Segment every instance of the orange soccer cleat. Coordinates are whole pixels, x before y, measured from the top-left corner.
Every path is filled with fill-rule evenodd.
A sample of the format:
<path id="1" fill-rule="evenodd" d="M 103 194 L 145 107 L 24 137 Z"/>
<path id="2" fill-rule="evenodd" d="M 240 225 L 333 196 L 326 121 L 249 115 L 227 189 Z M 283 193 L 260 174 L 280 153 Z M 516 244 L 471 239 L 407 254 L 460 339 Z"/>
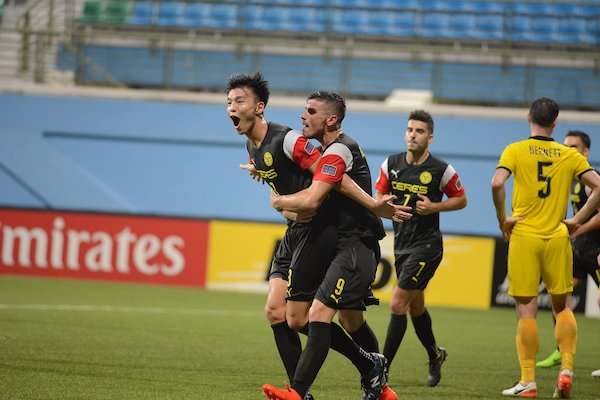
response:
<path id="1" fill-rule="evenodd" d="M 568 369 L 564 369 L 560 371 L 558 376 L 556 388 L 552 398 L 570 398 L 571 391 L 573 383 L 573 372 Z"/>
<path id="2" fill-rule="evenodd" d="M 391 389 L 386 383 L 383 388 L 379 398 L 379 400 L 399 400 L 398 396 L 393 389 Z"/>
<path id="3" fill-rule="evenodd" d="M 299 394 L 292 388 L 288 387 L 281 389 L 269 384 L 264 384 L 262 387 L 263 392 L 268 400 L 302 400 Z"/>

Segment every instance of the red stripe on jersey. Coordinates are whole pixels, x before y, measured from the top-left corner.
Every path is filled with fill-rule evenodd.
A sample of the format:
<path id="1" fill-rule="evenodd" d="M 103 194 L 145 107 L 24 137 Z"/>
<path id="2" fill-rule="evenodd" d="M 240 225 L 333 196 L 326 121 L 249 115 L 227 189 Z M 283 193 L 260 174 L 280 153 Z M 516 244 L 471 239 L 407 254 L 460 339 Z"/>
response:
<path id="1" fill-rule="evenodd" d="M 335 154 L 327 154 L 320 159 L 313 177 L 313 180 L 323 181 L 331 184 L 335 184 L 340 183 L 342 179 L 346 169 L 346 164 L 343 159 L 343 158 Z"/>
<path id="2" fill-rule="evenodd" d="M 299 136 L 296 141 L 293 148 L 292 156 L 294 161 L 301 169 L 306 170 L 310 168 L 317 160 L 319 158 L 320 154 L 316 146 L 313 145 L 307 138 L 303 136 Z"/>
<path id="3" fill-rule="evenodd" d="M 375 188 L 377 192 L 383 193 L 387 193 L 391 192 L 391 187 L 389 179 L 384 170 L 380 168 L 380 170 L 379 175 L 375 184 Z"/>
<path id="4" fill-rule="evenodd" d="M 463 187 L 458 174 L 454 174 L 447 184 L 442 190 L 448 197 L 458 197 L 464 195 L 464 187 Z"/>

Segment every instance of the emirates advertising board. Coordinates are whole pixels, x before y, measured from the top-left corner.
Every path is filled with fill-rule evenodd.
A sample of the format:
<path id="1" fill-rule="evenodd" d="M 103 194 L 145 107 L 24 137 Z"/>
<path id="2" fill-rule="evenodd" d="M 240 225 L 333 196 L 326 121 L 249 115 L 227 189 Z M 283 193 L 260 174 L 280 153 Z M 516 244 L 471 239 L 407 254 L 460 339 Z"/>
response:
<path id="1" fill-rule="evenodd" d="M 23 210 L 0 208 L 0 274 L 24 275 L 178 285 L 204 287 L 206 277 L 206 260 L 208 233 L 208 222 L 188 219 L 89 213 Z"/>

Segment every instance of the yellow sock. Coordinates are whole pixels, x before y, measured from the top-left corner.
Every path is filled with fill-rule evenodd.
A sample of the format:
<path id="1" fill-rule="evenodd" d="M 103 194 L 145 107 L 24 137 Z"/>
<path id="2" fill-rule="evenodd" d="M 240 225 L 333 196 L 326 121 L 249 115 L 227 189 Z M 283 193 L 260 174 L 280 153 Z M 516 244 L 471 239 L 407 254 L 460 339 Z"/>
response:
<path id="1" fill-rule="evenodd" d="M 561 312 L 556 315 L 555 335 L 562 357 L 562 369 L 566 368 L 572 370 L 574 369 L 574 355 L 576 351 L 577 333 L 577 325 L 574 314 L 570 309 L 566 308 Z"/>
<path id="2" fill-rule="evenodd" d="M 518 320 L 517 331 L 516 344 L 521 370 L 521 382 L 525 383 L 535 381 L 535 359 L 538 349 L 538 332 L 536 319 L 527 318 Z"/>

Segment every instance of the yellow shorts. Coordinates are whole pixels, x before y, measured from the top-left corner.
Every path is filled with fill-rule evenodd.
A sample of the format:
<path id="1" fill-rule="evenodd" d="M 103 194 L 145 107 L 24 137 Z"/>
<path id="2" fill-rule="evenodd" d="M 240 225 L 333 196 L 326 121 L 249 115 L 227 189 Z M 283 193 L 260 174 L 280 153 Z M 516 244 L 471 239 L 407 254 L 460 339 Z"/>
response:
<path id="1" fill-rule="evenodd" d="M 540 279 L 544 282 L 548 292 L 556 295 L 573 292 L 572 263 L 572 249 L 569 237 L 561 237 L 544 239 L 531 236 L 517 235 L 513 234 L 509 242 L 508 261 L 509 295 L 513 296 L 532 297 L 538 296 Z"/>

